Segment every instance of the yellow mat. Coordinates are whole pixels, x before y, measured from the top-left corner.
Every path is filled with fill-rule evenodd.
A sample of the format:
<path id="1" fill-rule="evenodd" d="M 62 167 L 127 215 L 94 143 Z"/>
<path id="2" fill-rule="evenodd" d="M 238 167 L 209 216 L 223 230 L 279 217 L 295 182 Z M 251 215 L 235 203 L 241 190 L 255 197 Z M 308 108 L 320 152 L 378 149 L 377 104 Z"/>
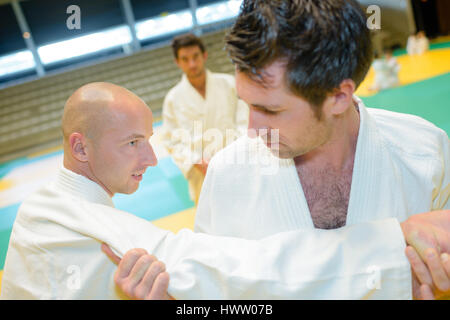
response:
<path id="1" fill-rule="evenodd" d="M 184 228 L 187 228 L 193 230 L 195 218 L 195 208 L 192 208 L 167 216 L 157 220 L 152 221 L 153 224 L 158 227 L 164 229 L 169 230 L 175 233 Z"/>
<path id="2" fill-rule="evenodd" d="M 12 187 L 13 183 L 11 180 L 5 179 L 0 179 L 0 191 L 8 189 Z"/>
<path id="3" fill-rule="evenodd" d="M 399 77 L 400 85 L 404 85 L 420 81 L 450 72 L 450 49 L 437 49 L 429 51 L 421 55 L 412 56 L 404 55 L 396 58 L 400 66 Z M 369 96 L 377 93 L 368 89 L 373 84 L 375 73 L 372 67 L 365 79 L 361 84 L 355 94 L 359 96 Z"/>

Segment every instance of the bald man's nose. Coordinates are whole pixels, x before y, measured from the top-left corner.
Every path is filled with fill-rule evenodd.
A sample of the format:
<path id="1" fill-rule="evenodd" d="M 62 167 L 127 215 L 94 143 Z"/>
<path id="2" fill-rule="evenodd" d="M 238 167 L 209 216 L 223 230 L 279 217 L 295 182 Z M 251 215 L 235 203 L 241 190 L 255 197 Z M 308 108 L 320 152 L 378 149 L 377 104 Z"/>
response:
<path id="1" fill-rule="evenodd" d="M 150 142 L 148 142 L 144 151 L 143 159 L 143 163 L 146 167 L 151 166 L 156 166 L 158 162 L 157 158 L 152 146 L 151 146 Z"/>

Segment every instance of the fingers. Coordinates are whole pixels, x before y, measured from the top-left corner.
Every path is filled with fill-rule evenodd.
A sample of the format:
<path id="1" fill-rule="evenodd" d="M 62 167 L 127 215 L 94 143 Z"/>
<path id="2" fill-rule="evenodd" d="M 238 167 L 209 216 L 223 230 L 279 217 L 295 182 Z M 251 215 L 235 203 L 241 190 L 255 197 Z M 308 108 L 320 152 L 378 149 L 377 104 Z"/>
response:
<path id="1" fill-rule="evenodd" d="M 148 253 L 147 252 L 147 251 L 143 249 L 131 249 L 125 254 L 120 262 L 117 270 L 115 275 L 116 281 L 128 277 L 128 276 L 133 268 L 140 257 Z"/>
<path id="2" fill-rule="evenodd" d="M 153 288 L 148 296 L 148 299 L 153 300 L 166 300 L 170 299 L 170 297 L 167 293 L 169 282 L 169 274 L 166 272 L 161 272 L 156 278 L 153 285 Z"/>
<path id="3" fill-rule="evenodd" d="M 427 266 L 422 260 L 417 252 L 413 247 L 409 246 L 405 249 L 405 253 L 410 263 L 412 268 L 420 283 L 421 284 L 426 284 L 430 286 L 432 285 L 433 281 L 432 277 L 429 271 Z"/>
<path id="4" fill-rule="evenodd" d="M 435 298 L 431 288 L 429 285 L 423 284 L 422 286 L 421 284 L 420 290 L 421 300 L 435 300 Z"/>
<path id="5" fill-rule="evenodd" d="M 441 256 L 441 261 L 444 267 L 444 271 L 445 270 L 448 277 L 450 278 L 450 258 L 449 254 L 445 253 L 442 253 Z"/>
<path id="6" fill-rule="evenodd" d="M 136 270 L 135 274 L 131 275 L 131 273 L 128 281 L 130 287 L 131 285 L 130 291 L 135 298 L 140 299 L 145 299 L 148 294 L 152 289 L 153 284 L 158 274 L 165 271 L 165 265 L 161 262 L 157 261 L 155 257 L 150 255 L 145 256 L 141 257 L 142 263 L 138 261 L 135 268 Z"/>
<path id="7" fill-rule="evenodd" d="M 165 271 L 165 264 L 159 261 L 152 255 L 148 254 L 146 250 L 142 249 L 132 249 L 126 253 L 120 262 L 114 277 L 115 282 L 119 287 L 128 297 L 136 299 L 157 299 L 161 300 L 170 298 L 167 292 L 169 280 L 169 276 Z M 107 250 L 107 248 L 102 248 L 102 250 Z"/>
<path id="8" fill-rule="evenodd" d="M 105 243 L 102 243 L 101 248 L 101 249 L 116 265 L 120 263 L 121 259 L 120 257 L 113 253 L 112 249 Z"/>
<path id="9" fill-rule="evenodd" d="M 440 291 L 447 292 L 450 288 L 450 282 L 441 260 L 440 256 L 438 254 L 434 248 L 430 248 L 425 251 L 426 262 L 431 273 L 431 276 L 433 280 L 434 286 L 438 288 Z"/>

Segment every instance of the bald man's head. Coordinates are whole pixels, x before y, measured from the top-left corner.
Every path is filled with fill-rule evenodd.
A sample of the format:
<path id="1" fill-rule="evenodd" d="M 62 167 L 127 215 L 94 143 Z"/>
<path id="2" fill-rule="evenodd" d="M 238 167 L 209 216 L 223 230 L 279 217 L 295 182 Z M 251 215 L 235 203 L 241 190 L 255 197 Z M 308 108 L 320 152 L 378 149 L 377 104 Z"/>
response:
<path id="1" fill-rule="evenodd" d="M 95 141 L 103 132 L 107 127 L 112 125 L 112 122 L 119 112 L 128 106 L 134 106 L 136 101 L 140 105 L 145 104 L 142 100 L 130 91 L 122 87 L 110 83 L 102 82 L 93 82 L 85 85 L 76 90 L 69 98 L 66 102 L 62 119 L 62 129 L 65 143 L 73 132 L 78 132 Z"/>
<path id="2" fill-rule="evenodd" d="M 62 129 L 64 137 L 64 166 L 69 169 L 85 176 L 101 185 L 110 194 L 119 193 L 130 193 L 136 190 L 143 173 L 148 166 L 156 165 L 157 161 L 150 143 L 149 139 L 153 132 L 152 125 L 153 117 L 150 109 L 140 98 L 126 89 L 110 83 L 94 82 L 83 86 L 75 91 L 66 102 L 62 119 Z"/>

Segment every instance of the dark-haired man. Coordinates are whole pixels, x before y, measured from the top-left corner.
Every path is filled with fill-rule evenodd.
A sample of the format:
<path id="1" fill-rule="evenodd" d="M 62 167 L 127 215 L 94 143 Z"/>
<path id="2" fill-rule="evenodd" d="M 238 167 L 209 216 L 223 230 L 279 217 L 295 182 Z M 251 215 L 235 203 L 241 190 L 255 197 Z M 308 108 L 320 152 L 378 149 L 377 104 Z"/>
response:
<path id="1" fill-rule="evenodd" d="M 196 219 L 196 231 L 252 239 L 261 239 L 282 231 L 298 232 L 305 236 L 318 231 L 316 240 L 298 242 L 299 246 L 311 254 L 299 271 L 307 280 L 295 294 L 283 298 L 313 299 L 380 298 L 378 290 L 396 284 L 395 298 L 406 299 L 412 297 L 411 278 L 415 297 L 423 298 L 444 297 L 449 291 L 450 263 L 448 257 L 450 238 L 445 229 L 450 227 L 450 215 L 449 206 L 450 149 L 447 134 L 424 120 L 413 116 L 366 108 L 353 94 L 370 67 L 372 51 L 364 14 L 355 1 L 333 0 L 244 0 L 241 11 L 227 38 L 229 52 L 237 67 L 236 78 L 238 95 L 250 105 L 249 128 L 260 133 L 257 139 L 243 137 L 218 153 L 211 161 L 200 198 Z M 375 277 L 386 273 L 379 266 L 389 266 L 391 257 L 386 257 L 384 262 L 363 266 L 368 260 L 358 258 L 362 251 L 367 252 L 369 258 L 380 250 L 398 248 L 394 259 L 404 259 L 404 240 L 397 242 L 403 231 L 408 246 L 405 251 L 414 271 L 400 271 L 388 279 L 365 283 L 369 287 L 357 285 L 358 274 L 371 271 Z M 331 238 L 325 251 L 316 245 L 332 234 L 348 228 L 362 228 L 362 233 L 355 237 L 347 236 L 345 243 L 356 246 L 348 252 L 342 244 L 336 245 Z M 130 264 L 143 275 L 146 268 L 124 257 L 117 272 L 121 272 Z M 367 226 L 376 223 L 383 224 L 382 238 L 378 238 Z M 281 266 L 293 254 L 278 257 Z M 133 279 L 134 283 L 151 288 L 142 279 Z M 247 297 L 260 298 L 259 292 L 252 291 Z M 380 241 L 390 242 L 382 249 L 378 246 Z M 300 284 L 292 279 L 287 279 L 289 285 Z M 442 228 L 438 232 L 431 231 L 430 226 Z M 235 277 L 232 282 L 241 283 L 242 279 Z M 430 235 L 438 237 L 441 241 L 434 240 Z"/>
<path id="2" fill-rule="evenodd" d="M 208 165 L 209 159 L 218 151 L 241 135 L 245 134 L 248 121 L 248 106 L 237 97 L 234 76 L 221 73 L 213 73 L 205 68 L 207 53 L 201 39 L 192 34 L 184 34 L 173 39 L 172 46 L 175 62 L 183 72 L 181 81 L 169 91 L 165 98 L 163 106 L 163 133 L 162 140 L 175 162 L 189 182 L 189 189 L 192 200 L 197 203 L 201 188 Z"/>
<path id="3" fill-rule="evenodd" d="M 249 128 L 260 133 L 257 139 L 243 137 L 217 154 L 210 163 L 197 210 L 195 230 L 211 234 L 257 239 L 282 231 L 301 229 L 334 229 L 349 225 L 390 217 L 403 221 L 417 213 L 450 208 L 450 143 L 445 132 L 419 117 L 368 108 L 353 94 L 369 69 L 372 59 L 372 49 L 369 31 L 366 26 L 366 16 L 356 1 L 332 0 L 317 1 L 303 0 L 244 0 L 239 16 L 226 38 L 227 49 L 236 67 L 236 83 L 238 94 L 250 107 Z M 242 154 L 251 154 L 257 149 L 259 159 L 264 156 L 270 158 L 264 164 L 238 161 Z M 448 290 L 448 280 L 443 282 L 442 291 Z M 395 234 L 386 233 L 385 237 L 395 239 Z M 430 262 L 421 251 L 422 258 L 430 266 Z M 345 267 L 345 260 L 342 265 L 333 267 Z M 410 250 L 410 257 L 416 254 Z"/>

